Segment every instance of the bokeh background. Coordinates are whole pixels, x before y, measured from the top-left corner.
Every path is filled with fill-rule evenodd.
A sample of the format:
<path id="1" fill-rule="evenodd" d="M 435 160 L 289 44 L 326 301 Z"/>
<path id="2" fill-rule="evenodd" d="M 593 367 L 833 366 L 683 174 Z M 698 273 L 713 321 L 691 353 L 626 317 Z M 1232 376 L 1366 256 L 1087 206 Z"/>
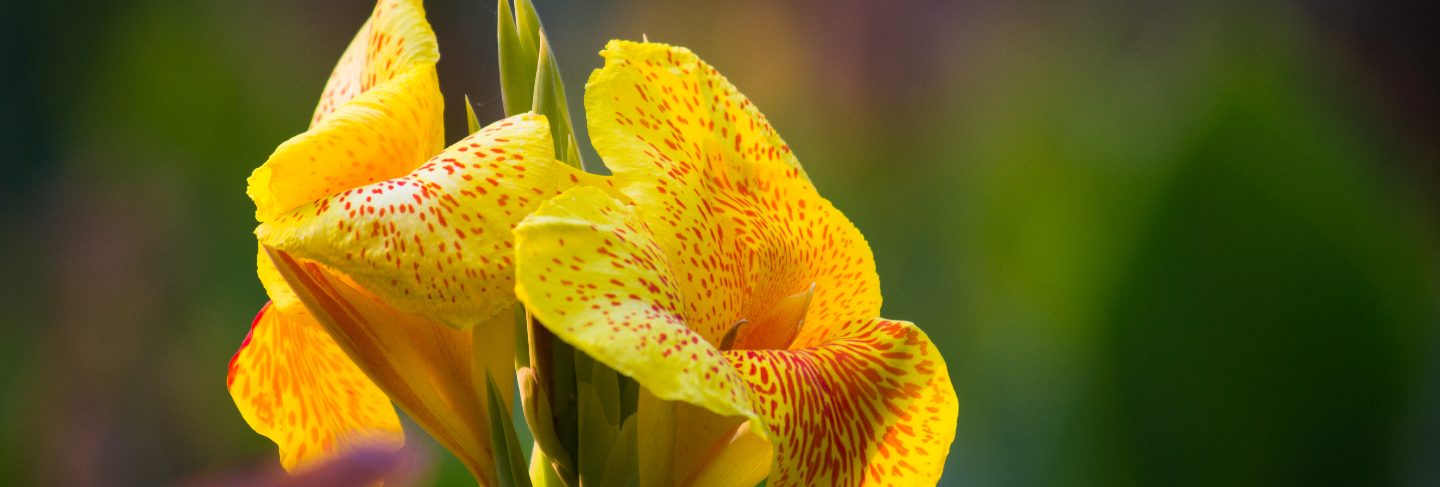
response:
<path id="1" fill-rule="evenodd" d="M 582 85 L 606 39 L 641 37 L 689 46 L 725 73 L 763 109 L 804 162 L 821 191 L 858 224 L 876 251 L 888 317 L 919 322 L 945 353 L 961 402 L 960 424 L 943 485 L 1437 485 L 1440 473 L 1440 257 L 1436 213 L 1440 190 L 1440 32 L 1421 2 L 1316 0 L 1260 2 L 942 2 L 671 2 L 538 0 L 578 117 Z M 0 3 L 0 272 L 0 485 L 159 486 L 275 468 L 273 445 L 247 429 L 224 388 L 226 364 L 265 297 L 254 275 L 253 217 L 244 179 L 281 141 L 305 129 L 325 76 L 373 4 L 358 1 L 81 1 Z M 471 95 L 483 120 L 500 117 L 492 1 L 431 0 L 428 9 L 442 46 L 441 72 L 451 141 L 464 132 L 462 94 Z M 464 486 L 467 476 L 443 451 L 431 449 L 421 483 Z"/>

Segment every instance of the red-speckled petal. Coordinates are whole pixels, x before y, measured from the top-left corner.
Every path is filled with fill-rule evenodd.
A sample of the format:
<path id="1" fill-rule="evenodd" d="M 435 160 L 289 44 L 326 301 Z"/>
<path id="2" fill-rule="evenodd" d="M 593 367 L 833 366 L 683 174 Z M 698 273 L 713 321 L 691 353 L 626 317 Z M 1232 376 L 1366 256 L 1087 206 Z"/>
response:
<path id="1" fill-rule="evenodd" d="M 684 319 L 684 302 L 668 255 L 658 246 L 648 225 L 629 208 L 600 189 L 581 186 L 546 203 L 517 227 L 517 293 L 537 319 L 557 336 L 619 372 L 635 379 L 658 398 L 688 402 L 726 416 L 751 414 L 744 385 L 711 342 L 691 329 Z"/>
<path id="2" fill-rule="evenodd" d="M 846 328 L 858 330 L 855 335 L 840 337 L 813 348 L 786 350 L 737 350 L 724 353 L 750 385 L 755 409 L 768 427 L 776 454 L 769 486 L 847 485 L 902 486 L 933 485 L 938 481 L 955 432 L 958 411 L 957 400 L 943 358 L 925 334 L 910 323 L 877 319 Z"/>
<path id="3" fill-rule="evenodd" d="M 263 223 L 282 213 L 325 196 L 368 183 L 405 175 L 443 147 L 443 104 L 435 71 L 437 56 L 434 35 L 417 0 L 383 0 L 344 54 L 329 81 L 309 130 L 281 144 L 267 161 L 250 175 L 247 192 L 257 207 L 256 218 Z"/>
<path id="4" fill-rule="evenodd" d="M 653 363 L 655 329 L 683 325 L 719 347 L 749 383 L 752 403 L 776 450 L 772 485 L 919 485 L 936 482 L 955 429 L 954 391 L 937 352 L 921 332 L 908 323 L 877 320 L 881 299 L 873 257 L 860 231 L 814 189 L 795 158 L 758 111 L 719 74 L 685 49 L 650 43 L 612 42 L 604 52 L 606 66 L 593 74 L 587 87 L 586 106 L 592 140 L 634 206 L 618 228 L 612 214 L 595 215 L 572 209 L 562 221 L 571 229 L 620 228 L 641 236 L 626 246 L 603 245 L 593 256 L 581 245 L 582 270 L 595 258 L 635 273 L 662 268 L 663 291 L 628 296 L 605 287 L 585 293 L 579 283 L 599 283 L 596 270 L 574 276 L 573 283 L 550 284 L 548 301 L 537 299 L 525 266 L 530 262 L 555 264 L 534 271 L 534 279 L 564 271 L 565 257 L 578 251 L 563 245 L 528 251 L 522 235 L 520 291 L 533 311 L 567 319 L 558 327 L 579 326 L 578 340 L 601 342 L 602 361 Z M 635 377 L 646 387 L 694 379 L 695 369 L 637 368 L 647 375 Z M 639 344 L 626 357 L 603 343 L 624 336 L 621 344 Z M 616 324 L 616 306 L 632 311 Z"/>
<path id="5" fill-rule="evenodd" d="M 230 362 L 227 386 L 245 421 L 257 432 L 273 440 L 278 445 L 282 467 L 291 472 L 319 463 L 360 447 L 398 449 L 405 441 L 398 417 L 389 399 L 346 355 L 303 306 L 278 307 L 268 303 L 254 319 L 250 332 Z"/>
<path id="6" fill-rule="evenodd" d="M 815 288 L 806 322 L 838 325 L 878 316 L 882 297 L 870 248 L 853 224 L 816 192 L 798 163 L 761 114 L 718 73 L 685 48 L 614 41 L 605 49 L 606 66 L 591 76 L 586 95 L 587 114 L 596 148 L 616 175 L 616 183 L 632 199 L 668 257 L 684 299 L 686 323 L 714 343 L 743 319 L 750 330 L 794 326 L 788 313 L 779 313 L 783 299 Z M 793 341 L 801 345 L 817 343 L 844 330 L 806 326 Z M 790 343 L 750 343 L 750 347 L 784 347 Z"/>
<path id="7" fill-rule="evenodd" d="M 422 3 L 417 0 L 388 0 L 378 2 L 370 17 L 362 26 L 343 54 L 328 79 L 312 120 L 312 126 L 317 125 L 342 105 L 373 87 L 391 80 L 419 65 L 435 63 L 440 59 L 434 35 L 425 19 Z"/>
<path id="8" fill-rule="evenodd" d="M 688 49 L 657 43 L 640 43 L 616 40 L 609 42 L 601 54 L 607 60 L 604 67 L 592 73 L 586 86 L 585 103 L 590 137 L 616 176 L 652 179 L 673 170 L 684 170 L 683 162 L 702 159 L 700 152 L 712 150 L 707 145 L 723 148 L 737 163 L 762 161 L 777 162 L 797 169 L 801 167 L 789 148 L 754 105 L 722 75 Z M 654 162 L 664 161 L 662 172 L 655 172 Z"/>
<path id="9" fill-rule="evenodd" d="M 263 244 L 327 265 L 344 273 L 400 311 L 424 315 L 455 327 L 466 328 L 502 311 L 509 311 L 514 302 L 513 243 L 512 228 L 545 200 L 576 184 L 605 184 L 600 177 L 587 175 L 553 159 L 553 145 L 544 116 L 525 114 L 498 121 L 455 144 L 409 174 L 344 191 L 299 208 L 259 227 L 257 234 Z"/>

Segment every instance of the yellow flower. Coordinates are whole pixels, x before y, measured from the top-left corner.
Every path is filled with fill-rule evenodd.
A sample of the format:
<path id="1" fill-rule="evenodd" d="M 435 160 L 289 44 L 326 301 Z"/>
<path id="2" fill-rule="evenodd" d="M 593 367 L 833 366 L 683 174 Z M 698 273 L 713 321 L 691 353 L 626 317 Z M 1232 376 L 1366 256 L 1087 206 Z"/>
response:
<path id="1" fill-rule="evenodd" d="M 292 471 L 366 444 L 397 449 L 404 440 L 391 400 L 461 460 L 484 485 L 496 484 L 485 390 L 487 375 L 498 383 L 508 409 L 514 378 L 513 226 L 545 199 L 573 186 L 598 181 L 556 161 L 546 118 L 528 113 L 499 121 L 444 149 L 441 96 L 436 75 L 437 47 L 419 0 L 382 0 L 340 59 L 325 88 L 309 130 L 283 143 L 250 177 L 248 192 L 257 206 L 258 273 L 271 299 L 256 318 L 249 336 L 231 361 L 228 386 L 246 422 L 279 445 L 283 466 Z"/>
<path id="2" fill-rule="evenodd" d="M 757 450 L 746 436 L 750 432 L 768 440 L 770 485 L 915 485 L 936 483 L 954 434 L 958 404 L 942 357 L 924 333 L 910 323 L 879 318 L 881 294 L 871 251 L 858 229 L 814 189 L 794 155 L 765 119 L 723 76 L 688 50 L 659 44 L 612 41 L 602 53 L 607 62 L 586 84 L 585 103 L 591 139 L 629 202 L 592 187 L 579 187 L 545 203 L 517 227 L 517 292 L 534 316 L 559 337 L 643 385 L 656 398 L 700 406 L 702 415 L 678 410 L 668 418 L 678 430 L 704 433 L 661 438 L 641 420 L 641 473 L 671 483 L 707 483 L 715 472 L 677 460 L 683 455 L 700 455 L 744 466 L 739 449 Z M 675 455 L 670 472 L 647 472 L 647 455 Z M 749 419 L 749 431 L 736 420 L 716 426 L 723 416 Z"/>

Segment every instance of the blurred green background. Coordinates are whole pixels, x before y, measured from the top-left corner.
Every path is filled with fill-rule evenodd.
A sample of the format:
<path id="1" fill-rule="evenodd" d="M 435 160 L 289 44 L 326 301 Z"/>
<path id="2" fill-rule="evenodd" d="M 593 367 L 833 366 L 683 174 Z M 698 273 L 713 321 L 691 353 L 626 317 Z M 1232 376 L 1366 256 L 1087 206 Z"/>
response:
<path id="1" fill-rule="evenodd" d="M 943 485 L 1440 485 L 1440 250 L 1435 216 L 1440 193 L 1440 32 L 1419 4 L 1325 0 L 1264 2 L 897 2 L 663 2 L 538 1 L 579 116 L 580 89 L 606 39 L 641 37 L 689 46 L 720 69 L 761 107 L 800 156 L 819 188 L 861 228 L 877 253 L 888 317 L 918 322 L 945 352 L 961 402 L 960 424 Z M 326 75 L 373 5 L 364 1 L 94 1 L 0 3 L 0 203 L 0 310 L 0 485 L 139 486 L 195 481 L 222 472 L 274 469 L 274 446 L 247 429 L 224 388 L 226 365 L 265 296 L 254 275 L 253 207 L 244 195 L 245 178 L 281 141 L 305 129 Z M 470 94 L 485 121 L 500 117 L 492 2 L 432 0 L 427 9 L 440 40 L 450 140 L 464 132 L 462 94 Z M 464 486 L 464 470 L 433 447 L 426 483 Z"/>

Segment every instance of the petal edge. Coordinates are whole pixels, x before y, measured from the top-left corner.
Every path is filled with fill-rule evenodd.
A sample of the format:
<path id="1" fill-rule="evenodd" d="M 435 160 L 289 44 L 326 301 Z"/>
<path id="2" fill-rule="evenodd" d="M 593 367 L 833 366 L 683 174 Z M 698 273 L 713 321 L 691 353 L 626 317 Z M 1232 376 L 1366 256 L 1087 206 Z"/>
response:
<path id="1" fill-rule="evenodd" d="M 909 322 L 875 319 L 859 334 L 836 339 L 814 348 L 796 350 L 730 351 L 725 354 L 750 385 L 753 403 L 770 431 L 772 444 L 777 450 L 769 485 L 934 485 L 938 481 L 955 432 L 959 405 L 943 359 L 925 333 Z"/>
<path id="2" fill-rule="evenodd" d="M 398 417 L 388 398 L 344 353 L 319 324 L 302 307 L 280 308 L 267 303 L 255 317 L 250 332 L 230 362 L 226 384 L 243 418 L 256 432 L 269 438 L 279 446 L 281 465 L 292 473 L 359 447 L 375 447 L 396 450 L 405 442 Z"/>

